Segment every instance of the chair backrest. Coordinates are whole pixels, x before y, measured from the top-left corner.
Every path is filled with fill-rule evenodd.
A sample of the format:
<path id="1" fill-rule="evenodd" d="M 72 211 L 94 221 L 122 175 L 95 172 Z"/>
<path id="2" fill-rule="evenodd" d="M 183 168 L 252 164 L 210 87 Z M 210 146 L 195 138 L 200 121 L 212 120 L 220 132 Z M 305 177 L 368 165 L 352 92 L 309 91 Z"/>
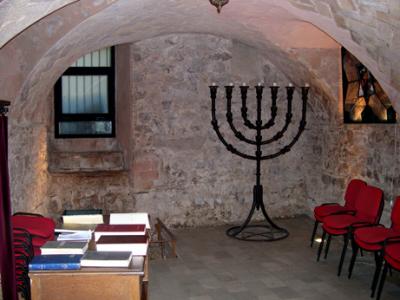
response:
<path id="1" fill-rule="evenodd" d="M 392 209 L 391 216 L 392 228 L 398 231 L 400 231 L 400 196 L 397 196 L 393 207 Z"/>
<path id="2" fill-rule="evenodd" d="M 355 205 L 356 215 L 364 221 L 367 221 L 373 223 L 378 223 L 380 219 L 382 213 L 384 201 L 383 200 L 383 191 L 379 188 L 367 185 L 361 189 L 357 197 Z"/>
<path id="3" fill-rule="evenodd" d="M 363 181 L 359 179 L 352 179 L 349 183 L 346 190 L 344 197 L 345 201 L 345 207 L 352 210 L 355 209 L 355 203 L 358 195 L 360 191 L 363 187 L 367 186 L 366 182 Z"/>

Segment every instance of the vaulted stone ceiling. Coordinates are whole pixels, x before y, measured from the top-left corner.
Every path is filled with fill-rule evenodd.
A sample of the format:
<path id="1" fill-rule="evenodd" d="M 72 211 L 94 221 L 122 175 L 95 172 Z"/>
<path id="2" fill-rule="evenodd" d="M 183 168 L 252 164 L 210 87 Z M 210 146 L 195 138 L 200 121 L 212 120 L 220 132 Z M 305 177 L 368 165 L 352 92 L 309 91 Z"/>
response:
<path id="1" fill-rule="evenodd" d="M 358 57 L 373 73 L 379 80 L 391 98 L 395 107 L 399 110 L 400 72 L 399 25 L 400 9 L 396 0 L 373 1 L 367 0 L 338 0 L 334 1 L 294 0 L 232 0 L 224 7 L 221 15 L 217 15 L 214 8 L 205 0 L 170 0 L 166 1 L 142 0 L 110 0 L 50 1 L 19 0 L 17 6 L 10 6 L 10 1 L 0 2 L 1 18 L 8 23 L 15 21 L 14 39 L 9 41 L 0 51 L 0 97 L 6 99 L 36 99 L 46 96 L 58 75 L 79 56 L 91 50 L 113 44 L 141 40 L 155 36 L 171 33 L 189 32 L 209 33 L 235 39 L 265 50 L 269 55 L 277 58 L 278 64 L 285 73 L 289 74 L 298 69 L 299 84 L 303 80 L 318 80 L 315 75 L 309 72 L 291 53 L 292 48 L 333 48 L 335 43 L 318 30 L 312 28 L 311 23 L 328 34 Z M 0 36 L 5 36 L 3 43 L 12 37 L 4 34 L 10 26 L 1 26 Z M 319 82 L 321 89 L 324 89 L 323 82 Z"/>
<path id="2" fill-rule="evenodd" d="M 34 1 L 16 0 L 2 0 L 0 4 L 0 48 L 4 46 L 8 41 L 38 20 L 59 9 L 69 4 L 80 0 L 38 0 Z"/>

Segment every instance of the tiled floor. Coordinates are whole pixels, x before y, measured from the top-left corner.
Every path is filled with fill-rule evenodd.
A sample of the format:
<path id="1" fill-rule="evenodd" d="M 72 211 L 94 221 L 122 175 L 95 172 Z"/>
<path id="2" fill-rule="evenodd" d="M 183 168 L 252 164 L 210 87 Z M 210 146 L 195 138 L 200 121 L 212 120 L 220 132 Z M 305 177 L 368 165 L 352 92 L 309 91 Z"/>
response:
<path id="1" fill-rule="evenodd" d="M 347 280 L 347 266 L 351 250 L 349 249 L 344 273 L 340 278 L 336 276 L 337 267 L 341 245 L 338 239 L 332 241 L 329 259 L 316 263 L 316 244 L 312 250 L 309 246 L 309 238 L 312 227 L 312 221 L 305 217 L 279 221 L 280 225 L 290 230 L 290 236 L 286 240 L 270 243 L 244 242 L 229 238 L 225 234 L 225 227 L 214 227 L 179 230 L 175 230 L 178 240 L 178 259 L 152 260 L 150 264 L 150 275 L 149 296 L 150 300 L 178 300 L 182 299 L 195 300 L 221 300 L 225 299 L 234 300 L 266 299 L 270 300 L 291 299 L 323 300 L 336 299 L 369 299 L 369 289 L 374 269 L 373 257 L 367 253 L 364 257 L 359 257 L 351 280 Z M 393 278 L 388 277 L 382 300 L 400 300 L 400 277 L 396 274 Z"/>

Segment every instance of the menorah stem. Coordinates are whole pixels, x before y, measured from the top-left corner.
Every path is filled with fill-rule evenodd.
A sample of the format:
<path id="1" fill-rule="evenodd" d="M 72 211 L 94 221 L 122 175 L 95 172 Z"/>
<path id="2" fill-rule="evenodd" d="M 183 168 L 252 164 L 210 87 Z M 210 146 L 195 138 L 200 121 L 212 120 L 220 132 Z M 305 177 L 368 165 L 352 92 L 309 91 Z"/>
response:
<path id="1" fill-rule="evenodd" d="M 257 102 L 257 110 L 256 131 L 256 153 L 255 151 L 256 157 L 257 166 L 256 169 L 256 185 L 260 187 L 261 167 L 261 158 L 262 154 L 261 147 L 262 135 L 261 137 L 262 122 L 261 115 L 262 111 L 261 104 L 262 99 L 263 87 L 261 86 L 256 86 Z M 259 209 L 259 203 L 257 203 L 257 209 Z"/>

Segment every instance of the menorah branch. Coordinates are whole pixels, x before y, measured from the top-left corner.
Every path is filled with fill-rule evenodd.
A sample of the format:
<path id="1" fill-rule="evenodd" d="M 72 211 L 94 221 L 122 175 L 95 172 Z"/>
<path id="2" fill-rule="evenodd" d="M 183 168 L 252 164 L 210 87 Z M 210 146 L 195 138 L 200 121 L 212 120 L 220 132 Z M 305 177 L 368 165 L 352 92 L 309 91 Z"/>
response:
<path id="1" fill-rule="evenodd" d="M 226 107 L 227 111 L 226 115 L 227 121 L 232 131 L 237 138 L 242 141 L 251 144 L 256 144 L 256 141 L 251 140 L 245 137 L 235 126 L 233 122 L 233 116 L 231 106 L 231 105 L 233 86 L 225 86 L 226 93 L 227 105 Z"/>
<path id="2" fill-rule="evenodd" d="M 267 129 L 275 125 L 275 117 L 276 119 L 278 109 L 276 104 L 278 91 L 279 87 L 275 85 L 274 85 L 270 87 L 271 91 L 271 101 L 272 99 L 271 108 L 271 116 L 269 120 L 262 126 L 262 130 Z"/>
<path id="3" fill-rule="evenodd" d="M 283 138 L 284 134 L 287 130 L 288 129 L 291 122 L 293 116 L 292 111 L 292 101 L 293 99 L 294 87 L 288 86 L 287 88 L 286 86 L 287 96 L 287 110 L 285 119 L 285 123 L 282 129 L 278 131 L 270 138 L 266 140 L 261 141 L 261 145 L 266 145 Z"/>
<path id="4" fill-rule="evenodd" d="M 251 129 L 256 129 L 256 125 L 253 124 L 248 118 L 247 111 L 248 113 L 247 104 L 247 93 L 249 86 L 243 85 L 241 87 L 240 85 L 242 103 L 241 112 L 242 117 L 244 122 L 244 125 Z"/>

